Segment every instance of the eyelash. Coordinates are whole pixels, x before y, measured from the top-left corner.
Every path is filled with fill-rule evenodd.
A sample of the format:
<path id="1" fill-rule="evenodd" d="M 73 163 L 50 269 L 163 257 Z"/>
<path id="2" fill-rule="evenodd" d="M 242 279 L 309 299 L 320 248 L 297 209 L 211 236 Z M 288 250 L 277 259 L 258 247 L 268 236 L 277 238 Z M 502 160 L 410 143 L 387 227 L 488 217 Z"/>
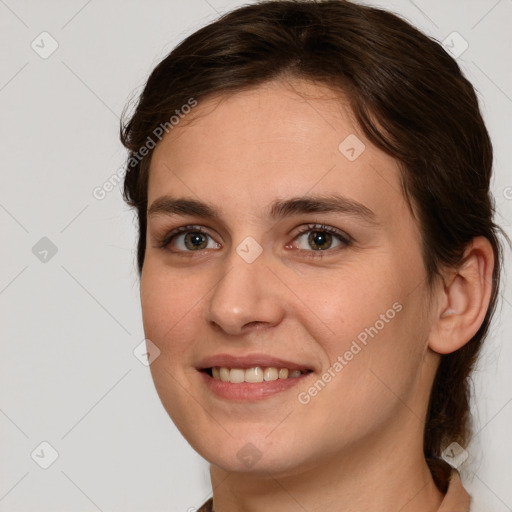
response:
<path id="1" fill-rule="evenodd" d="M 294 241 L 301 236 L 312 231 L 317 232 L 326 232 L 333 235 L 347 247 L 351 245 L 353 241 L 349 236 L 335 228 L 322 224 L 307 224 L 305 228 L 296 234 L 293 239 Z M 171 242 L 178 236 L 184 233 L 199 233 L 211 238 L 210 234 L 199 226 L 193 225 L 187 225 L 175 229 L 157 240 L 157 248 L 162 249 L 166 249 Z M 313 258 L 324 257 L 325 253 L 337 252 L 340 248 L 321 250 L 312 250 L 298 249 L 299 251 L 307 253 L 306 257 Z M 184 251 L 180 250 L 175 253 L 187 253 L 202 252 L 201 250 L 197 251 Z"/>

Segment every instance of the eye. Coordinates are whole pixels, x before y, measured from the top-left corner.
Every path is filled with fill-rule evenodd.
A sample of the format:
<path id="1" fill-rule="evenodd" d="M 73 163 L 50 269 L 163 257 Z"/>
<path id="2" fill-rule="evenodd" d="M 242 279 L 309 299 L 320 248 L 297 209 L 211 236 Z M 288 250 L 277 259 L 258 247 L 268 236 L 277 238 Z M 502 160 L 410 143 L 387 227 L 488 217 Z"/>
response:
<path id="1" fill-rule="evenodd" d="M 307 246 L 298 249 L 314 253 L 307 255 L 312 257 L 324 256 L 321 254 L 313 254 L 320 252 L 329 250 L 334 248 L 345 247 L 351 245 L 351 240 L 349 236 L 335 228 L 321 224 L 314 224 L 310 225 L 307 225 L 305 229 L 302 229 L 294 239 L 294 241 L 300 241 Z M 333 246 L 336 242 L 338 244 Z M 289 244 L 287 248 L 291 247 Z"/>
<path id="2" fill-rule="evenodd" d="M 172 244 L 174 248 L 170 249 L 173 252 L 195 252 L 204 249 L 220 248 L 222 246 L 213 240 L 211 236 L 204 230 L 200 226 L 182 226 L 165 235 L 162 239 L 158 241 L 158 247 L 167 249 Z M 212 243 L 208 240 L 210 239 Z"/>
<path id="3" fill-rule="evenodd" d="M 298 248 L 301 251 L 308 253 L 306 257 L 322 257 L 325 251 L 335 252 L 332 249 L 340 249 L 348 246 L 352 243 L 352 239 L 347 235 L 341 231 L 335 228 L 321 224 L 311 224 L 306 226 L 295 236 L 291 244 L 287 244 L 286 248 L 296 248 L 292 246 L 297 241 L 302 242 L 303 246 Z M 193 225 L 179 227 L 171 231 L 157 241 L 157 247 L 177 253 L 184 253 L 199 252 L 205 249 L 218 249 L 222 247 L 219 243 L 215 242 L 209 233 L 199 226 Z"/>

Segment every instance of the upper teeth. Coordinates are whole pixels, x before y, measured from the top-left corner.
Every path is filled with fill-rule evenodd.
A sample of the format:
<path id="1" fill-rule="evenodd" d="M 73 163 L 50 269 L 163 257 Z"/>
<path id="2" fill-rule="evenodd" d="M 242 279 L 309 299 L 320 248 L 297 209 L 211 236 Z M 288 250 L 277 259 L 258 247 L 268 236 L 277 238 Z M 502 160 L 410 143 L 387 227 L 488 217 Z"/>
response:
<path id="1" fill-rule="evenodd" d="M 214 379 L 226 382 L 237 383 L 247 382 L 252 383 L 257 383 L 265 381 L 271 381 L 279 379 L 283 379 L 299 377 L 303 373 L 299 370 L 293 370 L 291 371 L 286 368 L 279 369 L 274 367 L 257 367 L 245 369 L 241 369 L 222 367 L 212 367 L 212 375 Z"/>

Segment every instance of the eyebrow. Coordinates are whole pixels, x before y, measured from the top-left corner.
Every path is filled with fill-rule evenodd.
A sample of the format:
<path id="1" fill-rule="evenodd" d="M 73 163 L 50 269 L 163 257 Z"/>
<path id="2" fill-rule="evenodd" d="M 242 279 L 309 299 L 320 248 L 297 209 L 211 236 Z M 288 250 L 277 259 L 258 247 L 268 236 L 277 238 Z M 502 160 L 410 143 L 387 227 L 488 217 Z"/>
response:
<path id="1" fill-rule="evenodd" d="M 304 196 L 294 197 L 284 200 L 277 200 L 272 203 L 269 209 L 268 216 L 272 219 L 277 220 L 291 215 L 313 213 L 342 213 L 359 219 L 372 226 L 379 225 L 375 213 L 365 205 L 352 199 L 336 194 L 324 196 Z M 212 204 L 192 198 L 176 198 L 165 195 L 154 200 L 147 211 L 148 217 L 159 215 L 174 216 L 195 216 L 204 218 L 221 219 L 223 214 Z"/>

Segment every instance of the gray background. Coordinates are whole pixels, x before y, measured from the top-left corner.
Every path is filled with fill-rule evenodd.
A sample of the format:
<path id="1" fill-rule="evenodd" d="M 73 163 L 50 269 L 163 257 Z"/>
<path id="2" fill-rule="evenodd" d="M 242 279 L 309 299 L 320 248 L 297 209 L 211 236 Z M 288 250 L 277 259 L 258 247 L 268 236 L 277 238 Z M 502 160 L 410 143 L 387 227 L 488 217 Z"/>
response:
<path id="1" fill-rule="evenodd" d="M 183 38 L 227 10 L 245 3 L 233 0 L 109 1 L 91 0 L 56 1 L 0 0 L 0 129 L 1 153 L 0 224 L 1 230 L 0 275 L 1 349 L 0 392 L 0 511 L 193 511 L 211 494 L 207 465 L 185 442 L 164 411 L 152 383 L 149 371 L 132 353 L 143 339 L 135 260 L 135 218 L 122 201 L 119 186 L 98 201 L 91 193 L 118 171 L 126 154 L 118 140 L 119 116 L 128 99 L 139 92 L 152 68 Z M 420 28 L 442 42 L 456 30 L 470 46 L 457 59 L 477 89 L 495 148 L 495 175 L 493 185 L 500 222 L 509 232 L 512 215 L 511 131 L 512 109 L 511 42 L 512 0 L 399 0 L 391 2 L 373 2 L 402 14 Z M 512 440 L 512 346 L 510 342 L 512 307 L 511 287 L 505 284 L 502 302 L 475 379 L 476 436 L 467 450 L 469 458 L 461 468 L 465 484 L 475 498 L 474 510 L 512 511 Z M 51 50 L 52 38 L 39 35 L 46 30 L 59 46 L 47 59 L 40 55 Z M 40 465 L 51 462 L 51 452 L 44 440 L 59 453 L 54 463 L 44 470 Z M 58 250 L 53 256 L 47 240 L 46 236 Z M 454 49 L 463 49 L 459 39 Z"/>

